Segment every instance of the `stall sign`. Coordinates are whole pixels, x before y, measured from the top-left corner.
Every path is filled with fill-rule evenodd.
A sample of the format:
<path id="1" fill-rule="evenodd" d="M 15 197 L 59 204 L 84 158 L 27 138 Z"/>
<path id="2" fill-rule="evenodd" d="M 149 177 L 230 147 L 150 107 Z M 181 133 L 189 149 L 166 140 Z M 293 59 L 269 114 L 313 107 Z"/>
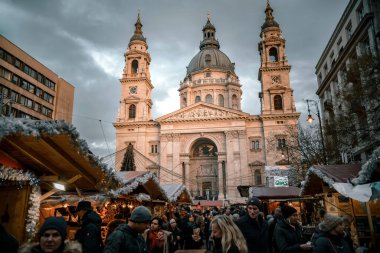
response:
<path id="1" fill-rule="evenodd" d="M 288 177 L 286 176 L 281 177 L 279 176 L 274 176 L 274 187 L 287 187 L 289 186 L 288 181 Z"/>

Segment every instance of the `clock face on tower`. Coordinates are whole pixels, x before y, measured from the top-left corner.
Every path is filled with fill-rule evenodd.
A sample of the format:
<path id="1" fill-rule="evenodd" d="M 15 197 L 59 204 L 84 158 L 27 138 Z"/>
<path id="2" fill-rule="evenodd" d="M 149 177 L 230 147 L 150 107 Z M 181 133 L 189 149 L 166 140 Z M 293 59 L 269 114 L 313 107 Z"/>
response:
<path id="1" fill-rule="evenodd" d="M 271 76 L 272 84 L 279 84 L 280 82 L 280 76 Z"/>
<path id="2" fill-rule="evenodd" d="M 137 86 L 130 86 L 129 89 L 129 94 L 137 94 Z"/>

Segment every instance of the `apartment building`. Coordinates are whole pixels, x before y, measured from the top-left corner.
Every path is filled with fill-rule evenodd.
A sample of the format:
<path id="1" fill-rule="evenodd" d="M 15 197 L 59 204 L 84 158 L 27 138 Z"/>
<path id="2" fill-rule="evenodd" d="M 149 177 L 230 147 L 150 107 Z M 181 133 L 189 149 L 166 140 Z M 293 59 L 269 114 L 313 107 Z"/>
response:
<path id="1" fill-rule="evenodd" d="M 1 103 L 1 115 L 42 120 L 63 120 L 72 124 L 72 119 L 74 95 L 74 86 L 69 83 L 7 39 L 0 34 L 0 92 L 2 96 Z"/>
<path id="2" fill-rule="evenodd" d="M 363 68 L 358 68 L 359 72 L 359 82 L 351 82 L 346 73 L 353 70 L 354 62 L 358 63 L 364 57 L 370 57 L 378 62 L 379 58 L 380 32 L 380 1 L 376 0 L 350 0 L 322 54 L 316 66 L 316 72 L 318 83 L 318 88 L 316 92 L 320 99 L 321 105 L 321 112 L 326 138 L 329 146 L 338 147 L 337 155 L 331 162 L 345 162 L 359 161 L 364 162 L 372 152 L 374 148 L 380 145 L 380 134 L 378 128 L 379 110 L 375 110 L 379 105 L 379 99 L 348 99 L 343 95 L 347 93 L 349 88 L 352 93 L 359 86 L 364 90 L 369 89 L 368 74 L 372 79 L 372 90 L 373 88 L 373 80 L 377 80 L 375 90 L 376 93 L 380 88 L 378 80 L 379 74 L 375 67 L 370 74 L 366 73 Z M 342 139 L 338 140 L 333 134 L 329 136 L 328 127 L 334 128 L 333 124 L 339 124 L 343 122 L 338 117 L 348 110 L 359 113 L 351 113 L 352 117 L 347 117 L 348 121 L 352 121 L 353 123 L 351 130 L 359 132 L 356 136 L 347 134 L 347 138 L 352 138 L 343 145 Z M 334 140 L 340 142 L 334 144 Z M 358 93 L 357 96 L 362 95 Z M 346 133 L 353 133 L 349 131 Z"/>

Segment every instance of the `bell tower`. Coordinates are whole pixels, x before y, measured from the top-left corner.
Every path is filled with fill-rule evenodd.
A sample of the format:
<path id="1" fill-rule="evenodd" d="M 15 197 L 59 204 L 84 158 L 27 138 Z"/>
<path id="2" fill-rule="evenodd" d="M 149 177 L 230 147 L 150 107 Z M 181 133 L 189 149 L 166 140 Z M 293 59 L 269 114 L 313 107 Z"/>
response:
<path id="1" fill-rule="evenodd" d="M 152 104 L 151 95 L 153 87 L 150 78 L 149 66 L 151 61 L 150 55 L 147 50 L 148 46 L 146 42 L 146 38 L 143 36 L 142 27 L 143 26 L 140 20 L 140 15 L 139 13 L 135 25 L 135 30 L 133 35 L 130 40 L 126 53 L 124 54 L 125 60 L 125 64 L 121 80 L 121 97 L 119 110 L 117 118 L 118 123 L 124 122 L 147 121 L 152 120 Z"/>
<path id="2" fill-rule="evenodd" d="M 273 11 L 268 0 L 265 12 L 266 16 L 264 24 L 261 27 L 261 32 L 260 34 L 261 40 L 258 45 L 258 49 L 261 57 L 261 64 L 258 78 L 261 83 L 261 91 L 259 95 L 261 103 L 261 115 L 273 115 L 291 113 L 296 112 L 293 95 L 293 91 L 290 86 L 290 80 L 289 76 L 291 67 L 288 63 L 285 51 L 285 45 L 286 41 L 283 37 L 279 24 L 274 20 Z"/>

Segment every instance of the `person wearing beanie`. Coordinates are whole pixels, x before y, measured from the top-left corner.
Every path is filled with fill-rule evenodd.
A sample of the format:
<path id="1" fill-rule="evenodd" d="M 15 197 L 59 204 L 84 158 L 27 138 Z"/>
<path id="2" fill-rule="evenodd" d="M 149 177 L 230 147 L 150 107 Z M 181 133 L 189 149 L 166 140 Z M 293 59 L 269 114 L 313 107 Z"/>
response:
<path id="1" fill-rule="evenodd" d="M 79 222 L 82 227 L 76 232 L 75 239 L 79 241 L 82 245 L 83 253 L 101 253 L 103 248 L 103 243 L 101 235 L 101 228 L 102 220 L 99 215 L 92 210 L 91 202 L 87 201 L 80 201 L 77 206 L 77 213 L 79 218 Z"/>
<path id="2" fill-rule="evenodd" d="M 348 244 L 347 240 L 344 239 L 344 226 L 342 217 L 335 216 L 327 213 L 324 217 L 323 221 L 319 225 L 320 232 L 319 236 L 316 240 L 314 246 L 314 251 L 312 252 L 319 253 L 334 253 L 339 252 L 350 253 L 354 253 L 353 246 Z"/>
<path id="3" fill-rule="evenodd" d="M 261 201 L 255 197 L 251 197 L 247 202 L 247 210 L 246 214 L 239 219 L 236 223 L 243 235 L 247 243 L 248 253 L 267 253 L 269 249 L 268 236 L 268 224 L 264 217 L 260 214 L 263 210 L 263 206 Z"/>
<path id="4" fill-rule="evenodd" d="M 63 217 L 56 217 L 52 216 L 47 218 L 40 228 L 38 232 L 39 243 L 35 244 L 27 243 L 21 246 L 18 252 L 21 253 L 77 253 L 81 253 L 82 249 L 81 245 L 75 241 L 69 241 L 65 242 L 67 235 L 67 223 Z"/>
<path id="5" fill-rule="evenodd" d="M 283 219 L 278 220 L 273 234 L 274 248 L 274 252 L 285 253 L 312 252 L 312 247 L 310 243 L 306 243 L 302 233 L 302 229 L 299 223 L 299 216 L 296 209 L 288 205 L 284 205 L 280 207 Z"/>
<path id="6" fill-rule="evenodd" d="M 149 209 L 143 206 L 139 206 L 132 211 L 131 216 L 127 224 L 123 224 L 118 226 L 111 235 L 107 238 L 103 253 L 132 253 L 136 252 L 143 253 L 149 253 L 147 246 L 142 235 L 143 232 L 149 228 L 152 218 L 151 213 Z"/>

